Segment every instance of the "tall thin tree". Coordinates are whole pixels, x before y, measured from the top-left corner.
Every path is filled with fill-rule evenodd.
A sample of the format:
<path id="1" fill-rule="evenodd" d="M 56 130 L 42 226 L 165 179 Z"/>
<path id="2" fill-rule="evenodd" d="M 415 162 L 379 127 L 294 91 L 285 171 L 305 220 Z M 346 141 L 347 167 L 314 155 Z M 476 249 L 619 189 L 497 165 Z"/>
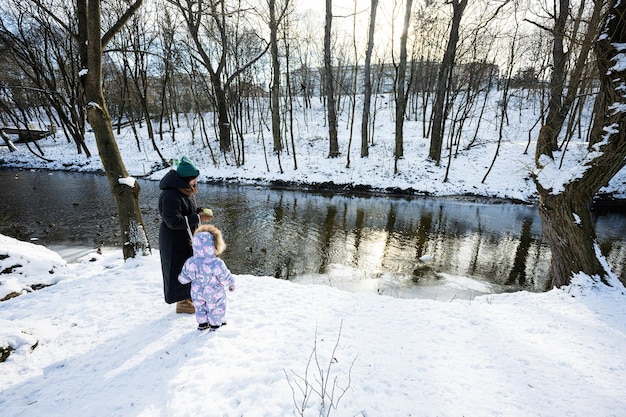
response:
<path id="1" fill-rule="evenodd" d="M 271 102 L 271 115 L 272 125 L 273 149 L 275 153 L 279 153 L 283 148 L 281 137 L 280 106 L 280 64 L 278 46 L 278 31 L 279 19 L 276 14 L 276 0 L 268 0 L 270 19 L 269 25 L 270 27 L 270 50 L 272 66 Z"/>
<path id="2" fill-rule="evenodd" d="M 406 83 L 407 61 L 407 43 L 413 0 L 406 0 L 402 34 L 400 40 L 400 59 L 398 64 L 396 82 L 395 95 L 396 109 L 395 132 L 395 144 L 394 173 L 398 174 L 398 160 L 404 156 L 403 130 L 407 98 L 406 93 L 407 89 L 405 83 Z"/>
<path id="3" fill-rule="evenodd" d="M 364 65 L 364 92 L 361 127 L 361 157 L 369 157 L 369 121 L 371 102 L 372 91 L 371 70 L 371 62 L 374 44 L 374 38 L 376 21 L 376 17 L 378 6 L 378 0 L 371 0 L 371 7 L 368 31 L 368 40 Z"/>
<path id="4" fill-rule="evenodd" d="M 460 25 L 468 0 L 450 0 L 453 8 L 453 15 L 449 38 L 444 56 L 439 69 L 436 90 L 436 94 L 432 112 L 432 127 L 429 154 L 429 158 L 435 161 L 438 166 L 440 163 L 444 134 L 445 122 L 445 105 L 449 90 L 449 82 L 455 62 L 456 51 L 459 38 L 459 33 Z"/>
<path id="5" fill-rule="evenodd" d="M 137 182 L 130 180 L 114 136 L 111 118 L 107 108 L 102 89 L 102 56 L 105 46 L 139 8 L 143 0 L 138 0 L 130 6 L 114 25 L 109 28 L 106 33 L 102 34 L 100 0 L 77 0 L 79 25 L 78 39 L 81 50 L 81 60 L 86 71 L 83 76 L 83 82 L 87 106 L 87 118 L 94 131 L 99 154 L 117 205 L 122 234 L 122 247 L 124 259 L 132 258 L 139 254 L 147 255 L 149 248 L 148 239 L 143 223 L 139 200 L 140 188 Z"/>
<path id="6" fill-rule="evenodd" d="M 328 118 L 329 140 L 329 157 L 334 158 L 340 155 L 338 142 L 337 121 L 337 112 L 335 100 L 334 84 L 332 60 L 331 47 L 332 10 L 332 0 L 326 0 L 325 22 L 324 39 L 324 72 L 326 101 Z"/>

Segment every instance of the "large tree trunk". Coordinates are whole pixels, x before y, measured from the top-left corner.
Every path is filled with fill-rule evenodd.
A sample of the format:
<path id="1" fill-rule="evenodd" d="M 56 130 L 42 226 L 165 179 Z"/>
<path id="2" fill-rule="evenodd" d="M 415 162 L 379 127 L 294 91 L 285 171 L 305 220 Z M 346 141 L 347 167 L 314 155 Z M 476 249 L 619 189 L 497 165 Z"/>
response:
<path id="1" fill-rule="evenodd" d="M 552 253 L 551 263 L 549 272 L 552 287 L 558 287 L 569 284 L 573 274 L 581 272 L 591 275 L 603 276 L 605 272 L 597 257 L 596 251 L 596 238 L 589 207 L 593 196 L 581 188 L 570 186 L 567 191 L 559 194 L 550 194 L 548 190 L 540 189 L 541 201 L 539 208 L 539 214 L 542 221 L 543 236 L 547 241 Z"/>
<path id="2" fill-rule="evenodd" d="M 94 131 L 98 149 L 118 210 L 119 219 L 122 235 L 122 247 L 124 259 L 135 257 L 138 253 L 145 255 L 149 253 L 149 245 L 146 232 L 143 223 L 139 202 L 140 187 L 135 181 L 131 185 L 126 181 L 120 182 L 120 180 L 129 178 L 114 137 L 111 119 L 103 96 L 102 85 L 102 50 L 106 42 L 101 39 L 100 6 L 100 0 L 79 0 L 77 4 L 79 15 L 79 38 L 81 46 L 84 50 L 81 56 L 83 60 L 83 67 L 87 69 L 87 73 L 83 77 L 83 82 L 87 107 L 87 118 Z M 133 7 L 138 8 L 142 0 L 138 0 Z"/>
<path id="3" fill-rule="evenodd" d="M 460 23 L 465 9 L 469 0 L 451 0 L 453 8 L 453 16 L 449 39 L 439 71 L 436 92 L 435 102 L 433 106 L 432 125 L 432 129 L 429 153 L 429 158 L 435 161 L 438 166 L 440 163 L 443 141 L 445 122 L 445 103 L 448 92 L 449 84 L 449 80 L 454 64 L 459 36 Z"/>
<path id="4" fill-rule="evenodd" d="M 606 14 L 596 46 L 597 63 L 601 85 L 597 100 L 600 104 L 594 122 L 595 141 L 594 150 L 580 164 L 577 176 L 565 184 L 562 192 L 555 192 L 553 184 L 544 184 L 536 172 L 534 176 L 540 198 L 539 213 L 543 223 L 543 233 L 552 251 L 550 277 L 554 288 L 569 284 L 574 274 L 583 273 L 608 284 L 611 272 L 607 270 L 596 239 L 590 208 L 593 197 L 599 189 L 624 167 L 626 160 L 626 67 L 620 64 L 626 42 L 626 2 L 613 0 Z"/>

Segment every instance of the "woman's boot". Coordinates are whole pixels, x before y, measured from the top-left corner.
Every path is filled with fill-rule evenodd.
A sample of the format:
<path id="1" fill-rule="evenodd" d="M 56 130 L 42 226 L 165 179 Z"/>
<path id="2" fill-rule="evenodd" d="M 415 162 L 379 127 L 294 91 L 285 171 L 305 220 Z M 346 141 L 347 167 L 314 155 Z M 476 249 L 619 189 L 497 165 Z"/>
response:
<path id="1" fill-rule="evenodd" d="M 176 313 L 193 314 L 195 313 L 195 309 L 191 300 L 187 298 L 187 300 L 180 301 L 176 303 Z"/>

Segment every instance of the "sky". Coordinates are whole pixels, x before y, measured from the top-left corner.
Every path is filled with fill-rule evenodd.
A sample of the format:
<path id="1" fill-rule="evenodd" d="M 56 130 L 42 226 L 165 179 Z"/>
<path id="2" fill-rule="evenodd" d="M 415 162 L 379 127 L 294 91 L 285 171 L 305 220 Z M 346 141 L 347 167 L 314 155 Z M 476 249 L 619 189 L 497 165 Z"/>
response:
<path id="1" fill-rule="evenodd" d="M 464 12 L 458 55 L 466 57 L 464 59 L 494 62 L 499 65 L 502 73 L 509 64 L 510 40 L 515 36 L 519 37 L 516 41 L 520 50 L 536 48 L 534 45 L 523 46 L 537 30 L 536 26 L 528 21 L 536 22 L 551 27 L 550 18 L 551 13 L 538 5 L 536 1 L 529 4 L 500 8 L 502 2 L 470 2 Z M 355 37 L 359 52 L 357 60 L 362 64 L 365 58 L 371 12 L 371 0 L 332 0 L 332 29 L 340 41 L 335 47 L 339 58 L 353 60 L 353 41 Z M 400 52 L 400 39 L 404 26 L 404 17 L 406 10 L 406 0 L 378 0 L 374 38 L 374 61 L 397 62 Z M 448 36 L 449 26 L 453 12 L 451 2 L 447 1 L 436 3 L 430 1 L 412 0 L 412 13 L 424 20 L 424 13 L 431 15 L 430 19 L 441 23 L 440 29 L 442 38 Z M 302 14 L 301 22 L 307 23 L 311 20 L 317 23 L 303 25 L 300 30 L 305 31 L 312 27 L 321 43 L 325 24 L 326 2 L 322 0 L 316 1 L 297 0 L 294 4 L 297 12 Z M 436 54 L 426 59 L 442 59 L 446 43 L 438 45 L 431 38 L 416 42 L 417 55 Z M 536 60 L 530 52 L 517 53 L 513 64 L 514 72 L 529 66 L 536 66 Z M 491 22 L 490 28 L 477 40 L 473 28 L 477 26 L 485 29 L 485 16 L 497 15 L 499 23 Z M 409 27 L 409 56 L 411 52 L 416 22 L 414 20 Z M 420 37 L 428 37 L 427 32 L 416 30 Z M 478 49 L 483 56 L 471 58 Z M 537 75 L 544 78 L 544 71 Z M 393 50 L 395 59 L 389 54 Z"/>
<path id="2" fill-rule="evenodd" d="M 92 250 L 71 263 L 46 247 L 0 235 L 0 300 L 13 292 L 19 296 L 0 302 L 0 348 L 12 348 L 9 357 L 0 364 L 0 408 L 4 416 L 88 416 L 181 417 L 332 416 L 336 417 L 463 416 L 595 416 L 626 416 L 623 382 L 626 378 L 626 288 L 612 275 L 609 286 L 595 283 L 591 277 L 577 274 L 570 286 L 541 293 L 487 294 L 471 298 L 399 299 L 368 290 L 348 291 L 303 280 L 286 281 L 262 276 L 236 275 L 236 291 L 227 295 L 227 325 L 214 332 L 198 332 L 194 315 L 179 315 L 163 299 L 158 251 L 124 262 L 119 248 Z M 474 127 L 468 120 L 458 155 L 451 159 L 448 180 L 444 182 L 448 162 L 447 153 L 440 167 L 427 160 L 428 141 L 421 137 L 421 122 L 408 120 L 405 126 L 405 158 L 399 161 L 399 174 L 393 175 L 393 108 L 379 101 L 375 139 L 369 158 L 360 158 L 358 140 L 354 138 L 347 167 L 349 124 L 342 112 L 339 128 L 341 157 L 329 160 L 322 106 L 314 100 L 315 109 L 295 124 L 297 170 L 291 152 L 281 158 L 282 173 L 268 143 L 256 132 L 246 133 L 246 164 L 240 167 L 220 157 L 216 163 L 198 138 L 192 145 L 186 125 L 177 129 L 177 140 L 157 141 L 166 160 L 189 156 L 201 170 L 200 181 L 221 180 L 260 188 L 274 179 L 305 184 L 333 181 L 342 184 L 413 190 L 439 196 L 476 195 L 536 202 L 536 193 L 530 177 L 534 149 L 526 153 L 529 129 L 537 118 L 533 106 L 521 107 L 503 128 L 504 138 L 491 172 L 483 182 L 497 149 L 497 118 L 486 124 L 474 146 L 465 149 Z M 94 158 L 75 154 L 75 148 L 58 134 L 39 142 L 50 162 L 44 162 L 18 143 L 18 153 L 0 146 L 1 167 L 14 170 L 29 169 L 93 172 L 102 168 L 92 134 L 86 138 Z M 168 169 L 150 170 L 158 160 L 144 131 L 140 131 L 140 151 L 130 130 L 124 130 L 117 139 L 130 177 L 162 178 Z M 574 139 L 565 155 L 557 154 L 565 172 L 586 155 L 584 143 Z M 622 170 L 602 191 L 624 198 L 626 175 Z M 456 277 L 456 284 L 471 281 L 469 277 Z"/>

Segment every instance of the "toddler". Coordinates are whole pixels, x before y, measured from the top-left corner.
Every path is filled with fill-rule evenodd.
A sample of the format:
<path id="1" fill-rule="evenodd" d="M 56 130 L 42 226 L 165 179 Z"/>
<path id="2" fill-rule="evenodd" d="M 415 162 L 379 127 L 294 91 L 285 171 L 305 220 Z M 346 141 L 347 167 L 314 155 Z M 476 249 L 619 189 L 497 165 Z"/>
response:
<path id="1" fill-rule="evenodd" d="M 221 231 L 213 225 L 200 225 L 195 232 L 192 244 L 194 255 L 186 260 L 178 277 L 179 282 L 183 284 L 191 283 L 191 297 L 196 313 L 196 318 L 199 324 L 198 330 L 215 330 L 226 323 L 224 320 L 226 304 L 226 295 L 225 286 L 231 292 L 235 290 L 234 278 L 227 267 L 223 260 L 217 257 L 223 252 L 226 246 L 223 239 Z"/>

